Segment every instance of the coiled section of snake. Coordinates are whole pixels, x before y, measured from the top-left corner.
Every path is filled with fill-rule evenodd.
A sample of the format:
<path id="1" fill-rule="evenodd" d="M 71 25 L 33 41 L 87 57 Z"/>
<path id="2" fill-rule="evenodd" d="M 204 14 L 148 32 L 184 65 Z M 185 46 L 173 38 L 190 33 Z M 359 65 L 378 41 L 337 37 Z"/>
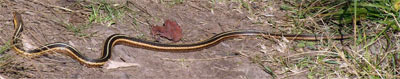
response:
<path id="1" fill-rule="evenodd" d="M 284 37 L 290 40 L 313 40 L 336 39 L 345 39 L 351 37 L 350 35 L 346 35 L 342 36 L 338 35 L 329 37 L 330 36 L 316 35 L 292 35 L 276 34 L 272 34 L 267 32 L 254 30 L 241 30 L 224 32 L 217 34 L 210 38 L 196 43 L 186 44 L 164 44 L 153 42 L 148 41 L 135 38 L 126 36 L 121 34 L 114 34 L 110 36 L 106 39 L 104 43 L 102 52 L 101 57 L 95 59 L 91 59 L 86 56 L 82 55 L 78 50 L 71 46 L 67 44 L 63 43 L 54 43 L 48 44 L 38 48 L 31 50 L 25 50 L 20 47 L 19 42 L 19 38 L 23 29 L 23 22 L 20 14 L 14 11 L 14 19 L 13 21 L 15 30 L 12 43 L 14 45 L 13 48 L 17 53 L 24 56 L 33 57 L 42 55 L 49 52 L 61 52 L 65 53 L 72 58 L 78 61 L 82 64 L 84 64 L 90 67 L 97 66 L 101 66 L 105 64 L 105 62 L 109 60 L 111 56 L 112 49 L 115 45 L 122 44 L 137 47 L 156 50 L 165 51 L 172 51 L 193 50 L 200 49 L 214 45 L 226 39 L 235 37 L 240 36 L 262 36 L 272 38 L 280 38 Z"/>

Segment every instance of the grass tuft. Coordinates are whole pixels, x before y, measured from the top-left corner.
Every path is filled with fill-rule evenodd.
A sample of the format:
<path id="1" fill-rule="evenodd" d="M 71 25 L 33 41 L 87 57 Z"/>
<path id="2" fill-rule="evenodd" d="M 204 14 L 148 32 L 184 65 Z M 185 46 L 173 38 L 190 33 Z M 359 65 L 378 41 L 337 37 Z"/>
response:
<path id="1" fill-rule="evenodd" d="M 395 32 L 400 31 L 398 22 L 400 0 L 386 1 L 362 1 L 354 0 L 350 1 L 342 0 L 337 0 L 333 1 L 329 0 L 311 0 L 293 1 L 289 0 L 285 1 L 285 5 L 281 5 L 280 8 L 289 12 L 288 16 L 294 22 L 295 28 L 299 28 L 298 32 L 319 33 L 314 30 L 332 29 L 336 31 L 328 31 L 338 34 L 354 34 L 354 40 L 344 40 L 347 41 L 354 41 L 342 43 L 339 47 L 335 42 L 327 42 L 321 41 L 324 45 L 328 45 L 324 50 L 332 51 L 335 55 L 324 54 L 313 57 L 303 57 L 297 60 L 296 65 L 290 65 L 287 67 L 291 68 L 300 67 L 300 69 L 309 69 L 308 78 L 398 78 L 400 74 L 399 72 L 399 68 L 395 62 L 399 62 L 398 55 L 398 48 L 395 42 L 396 37 L 390 35 L 396 35 Z M 319 44 L 311 44 L 307 45 L 307 43 L 301 41 L 297 43 L 297 47 L 315 47 Z M 313 50 L 318 50 L 319 48 L 313 48 Z M 287 65 L 292 63 L 286 63 Z"/>
<path id="2" fill-rule="evenodd" d="M 97 4 L 93 4 L 89 6 L 86 6 L 92 10 L 91 14 L 89 16 L 89 22 L 92 23 L 99 23 L 104 24 L 109 27 L 110 26 L 113 24 L 115 24 L 116 20 L 117 20 L 124 16 L 123 15 L 125 12 L 127 8 L 126 7 L 119 4 L 113 4 L 104 0 L 96 0 L 94 1 L 98 3 Z"/>
<path id="3" fill-rule="evenodd" d="M 8 61 L 11 56 L 3 54 L 6 53 L 4 52 L 10 49 L 12 47 L 11 42 L 12 41 L 9 41 L 4 44 L 6 45 L 0 46 L 0 69 L 2 69 L 3 65 L 7 64 Z"/>
<path id="4" fill-rule="evenodd" d="M 5 51 L 11 48 L 12 44 L 11 46 L 11 41 L 9 41 L 4 44 L 6 45 L 0 46 L 0 56 L 2 53 L 3 55 Z"/>

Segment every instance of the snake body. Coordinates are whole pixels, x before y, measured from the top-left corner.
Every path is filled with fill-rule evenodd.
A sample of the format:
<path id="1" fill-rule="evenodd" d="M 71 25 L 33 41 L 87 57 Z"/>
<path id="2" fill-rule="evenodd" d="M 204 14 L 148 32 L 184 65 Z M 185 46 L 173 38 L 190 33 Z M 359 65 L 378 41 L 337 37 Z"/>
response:
<path id="1" fill-rule="evenodd" d="M 90 67 L 93 66 L 101 66 L 105 64 L 105 62 L 109 60 L 111 56 L 112 49 L 115 45 L 122 44 L 138 47 L 149 49 L 152 49 L 166 51 L 192 50 L 200 49 L 214 45 L 226 39 L 235 37 L 240 36 L 261 36 L 275 38 L 280 38 L 284 37 L 290 40 L 313 40 L 336 39 L 345 39 L 351 37 L 350 35 L 338 35 L 334 36 L 314 35 L 301 35 L 279 34 L 274 34 L 262 31 L 254 30 L 243 30 L 229 31 L 220 33 L 213 36 L 208 39 L 196 43 L 186 44 L 164 44 L 142 40 L 137 38 L 129 37 L 125 35 L 121 34 L 114 34 L 110 36 L 106 39 L 104 43 L 101 57 L 94 59 L 89 58 L 83 55 L 76 49 L 70 45 L 63 43 L 54 43 L 48 44 L 38 48 L 31 50 L 25 50 L 18 46 L 20 36 L 24 25 L 20 14 L 14 11 L 14 16 L 13 20 L 15 31 L 12 39 L 13 49 L 19 54 L 25 56 L 34 57 L 39 56 L 52 51 L 65 53 L 72 58 L 78 61 L 82 64 L 84 64 Z"/>

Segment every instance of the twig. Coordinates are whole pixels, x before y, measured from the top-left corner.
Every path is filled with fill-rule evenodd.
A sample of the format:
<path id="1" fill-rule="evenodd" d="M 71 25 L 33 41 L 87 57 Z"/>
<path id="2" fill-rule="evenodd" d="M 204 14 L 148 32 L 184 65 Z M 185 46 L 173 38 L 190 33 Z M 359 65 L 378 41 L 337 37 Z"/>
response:
<path id="1" fill-rule="evenodd" d="M 395 15 L 393 13 L 389 13 L 385 10 L 383 10 L 384 12 L 392 16 L 395 21 L 396 24 L 399 28 L 400 26 L 400 24 L 399 24 L 397 19 Z"/>
<path id="2" fill-rule="evenodd" d="M 336 46 L 336 44 L 333 45 L 333 46 L 336 50 L 337 52 L 338 50 L 338 54 L 341 58 L 342 59 L 346 62 L 344 63 L 347 63 L 350 67 L 353 73 L 356 74 L 357 77 L 360 78 L 360 76 L 356 70 L 356 67 L 350 63 L 347 59 L 344 54 L 344 52 L 340 51 Z"/>
<path id="3" fill-rule="evenodd" d="M 374 69 L 375 72 L 382 78 L 384 78 L 379 72 L 374 65 L 373 65 L 366 59 L 361 55 L 359 54 L 357 55 L 363 60 Z"/>
<path id="4" fill-rule="evenodd" d="M 396 75 L 381 75 L 384 76 L 386 77 L 380 77 L 383 78 L 392 79 L 393 77 L 398 78 L 400 78 L 400 76 Z M 377 75 L 379 75 L 381 74 L 372 73 L 360 72 L 363 74 Z M 387 78 L 388 77 L 390 78 Z"/>
<path id="5" fill-rule="evenodd" d="M 71 12 L 77 12 L 68 8 L 63 7 L 54 5 L 44 4 L 40 2 L 38 2 L 35 0 L 31 1 L 33 2 L 47 7 L 50 7 L 59 9 Z"/>
<path id="6" fill-rule="evenodd" d="M 288 77 L 296 75 L 307 71 L 308 70 L 304 70 L 296 73 L 291 74 L 281 77 L 277 78 L 280 79 L 286 79 L 286 77 Z"/>
<path id="7" fill-rule="evenodd" d="M 163 58 L 160 59 L 170 61 L 179 62 L 185 62 L 200 61 L 209 61 L 214 60 L 225 59 L 234 57 L 236 56 L 226 56 L 222 57 L 213 58 L 199 59 L 177 59 Z"/>
<path id="8" fill-rule="evenodd" d="M 135 2 L 127 1 L 127 2 L 131 4 L 135 7 L 141 11 L 145 13 L 151 17 L 153 16 L 147 11 L 147 10 L 136 3 Z"/>
<path id="9" fill-rule="evenodd" d="M 337 54 L 337 53 L 329 51 L 309 51 L 311 52 L 307 52 L 299 53 L 295 54 L 284 57 L 284 59 L 289 58 L 300 55 L 306 54 L 319 53 L 323 53 L 327 52 L 325 53 Z"/>

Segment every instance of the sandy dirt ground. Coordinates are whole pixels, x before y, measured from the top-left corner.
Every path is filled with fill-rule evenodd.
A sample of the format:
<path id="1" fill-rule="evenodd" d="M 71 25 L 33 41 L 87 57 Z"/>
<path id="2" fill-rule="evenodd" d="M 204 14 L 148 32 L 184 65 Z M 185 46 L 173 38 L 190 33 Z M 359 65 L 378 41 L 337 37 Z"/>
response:
<path id="1" fill-rule="evenodd" d="M 0 0 L 0 44 L 4 46 L 7 41 L 11 40 L 14 30 L 12 21 L 13 17 L 12 12 L 16 11 L 21 13 L 24 21 L 25 27 L 22 37 L 25 49 L 33 49 L 49 43 L 60 42 L 66 43 L 72 45 L 85 55 L 91 58 L 95 58 L 100 56 L 103 43 L 107 36 L 117 33 L 152 41 L 156 40 L 150 35 L 151 29 L 149 24 L 162 25 L 164 20 L 168 19 L 175 20 L 181 27 L 183 31 L 183 39 L 179 43 L 192 43 L 206 39 L 218 33 L 232 30 L 243 29 L 252 29 L 263 30 L 274 33 L 291 33 L 290 23 L 287 22 L 285 16 L 287 12 L 280 10 L 278 5 L 282 4 L 280 0 L 269 0 L 250 3 L 253 7 L 252 12 L 241 6 L 240 2 L 222 0 L 222 1 L 213 3 L 212 0 L 184 0 L 184 2 L 177 4 L 172 4 L 174 0 L 161 2 L 158 0 L 122 0 L 110 1 L 110 4 L 122 5 L 131 10 L 121 15 L 121 18 L 114 20 L 115 24 L 108 26 L 107 23 L 95 23 L 80 32 L 87 34 L 91 34 L 91 36 L 83 37 L 78 36 L 67 29 L 64 23 L 72 24 L 78 26 L 87 23 L 91 10 L 84 6 L 95 4 L 90 1 L 70 0 Z M 89 68 L 83 65 L 69 57 L 59 53 L 46 54 L 42 56 L 34 58 L 28 58 L 18 55 L 12 50 L 8 50 L 4 53 L 10 56 L 10 61 L 7 65 L 3 66 L 0 70 L 4 70 L 0 75 L 7 78 L 28 78 L 51 79 L 61 78 L 74 79 L 136 79 L 269 79 L 273 77 L 270 74 L 266 73 L 260 65 L 251 60 L 250 57 L 262 59 L 262 64 L 269 67 L 280 76 L 287 71 L 279 71 L 282 65 L 269 63 L 277 59 L 270 58 L 273 56 L 283 56 L 295 53 L 299 51 L 282 51 L 287 44 L 289 46 L 297 42 L 290 41 L 286 42 L 282 40 L 266 39 L 258 37 L 247 37 L 228 40 L 216 45 L 202 50 L 183 53 L 167 52 L 149 50 L 122 45 L 118 45 L 113 48 L 111 61 L 115 61 L 138 64 L 138 66 L 110 69 L 102 67 Z M 286 75 L 286 78 L 306 78 L 306 72 L 300 72 L 293 75 Z M 161 38 L 160 43 L 174 43 Z M 293 48 L 296 50 L 307 51 L 307 48 Z M 72 10 L 68 12 L 65 8 Z"/>

